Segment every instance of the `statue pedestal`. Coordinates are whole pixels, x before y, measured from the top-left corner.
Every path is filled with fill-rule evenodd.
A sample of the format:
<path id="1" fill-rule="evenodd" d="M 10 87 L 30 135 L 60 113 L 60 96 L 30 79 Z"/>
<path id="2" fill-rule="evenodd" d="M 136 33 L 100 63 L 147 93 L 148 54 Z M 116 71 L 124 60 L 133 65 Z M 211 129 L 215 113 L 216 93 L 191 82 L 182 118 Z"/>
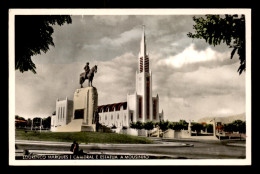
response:
<path id="1" fill-rule="evenodd" d="M 97 112 L 98 100 L 98 96 L 97 89 L 94 87 L 85 87 L 87 88 L 82 88 L 78 89 L 74 92 L 73 105 L 73 120 L 82 119 L 83 119 L 81 127 L 81 131 L 95 131 L 96 126 L 95 121 L 95 113 Z"/>
<path id="2" fill-rule="evenodd" d="M 55 131 L 58 132 L 73 132 L 92 131 L 90 132 L 96 131 L 95 116 L 96 111 L 97 113 L 98 100 L 98 96 L 97 89 L 94 87 L 85 87 L 87 88 L 82 88 L 78 89 L 74 92 L 73 105 L 73 112 L 72 119 L 70 123 L 64 126 L 57 127 Z"/>

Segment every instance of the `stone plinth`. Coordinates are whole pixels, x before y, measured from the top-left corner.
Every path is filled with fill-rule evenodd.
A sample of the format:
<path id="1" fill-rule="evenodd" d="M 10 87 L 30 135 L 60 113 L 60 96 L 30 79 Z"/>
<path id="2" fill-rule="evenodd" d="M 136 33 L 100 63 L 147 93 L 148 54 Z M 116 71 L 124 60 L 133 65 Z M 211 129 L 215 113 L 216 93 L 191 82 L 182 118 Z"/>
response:
<path id="1" fill-rule="evenodd" d="M 98 100 L 98 96 L 97 89 L 94 87 L 85 87 L 87 88 L 82 88 L 78 89 L 74 92 L 73 105 L 73 109 L 71 122 L 70 122 L 66 125 L 55 128 L 56 133 L 57 132 L 71 132 L 92 131 L 96 131 L 95 116 L 96 111 L 97 113 Z"/>
<path id="2" fill-rule="evenodd" d="M 95 123 L 95 113 L 97 112 L 98 100 L 98 96 L 97 89 L 94 87 L 85 87 L 87 88 L 82 88 L 78 89 L 74 92 L 73 105 L 73 120 L 82 119 L 83 121 L 81 127 L 81 131 L 95 131 L 96 124 Z"/>

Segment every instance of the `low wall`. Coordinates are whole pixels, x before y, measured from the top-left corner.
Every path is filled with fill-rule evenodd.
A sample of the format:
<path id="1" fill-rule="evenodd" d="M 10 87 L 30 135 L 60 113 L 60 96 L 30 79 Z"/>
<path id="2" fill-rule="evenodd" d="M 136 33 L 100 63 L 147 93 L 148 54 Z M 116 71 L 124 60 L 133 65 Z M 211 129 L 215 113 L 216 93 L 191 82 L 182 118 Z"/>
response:
<path id="1" fill-rule="evenodd" d="M 189 132 L 187 131 L 189 130 L 176 130 L 168 129 L 168 130 L 164 132 L 163 137 L 164 138 L 174 138 L 178 139 L 185 138 L 189 138 L 190 136 Z"/>
<path id="2" fill-rule="evenodd" d="M 127 129 L 121 129 L 119 132 L 119 133 L 124 134 L 133 135 L 138 136 L 138 131 L 135 129 L 129 128 Z"/>

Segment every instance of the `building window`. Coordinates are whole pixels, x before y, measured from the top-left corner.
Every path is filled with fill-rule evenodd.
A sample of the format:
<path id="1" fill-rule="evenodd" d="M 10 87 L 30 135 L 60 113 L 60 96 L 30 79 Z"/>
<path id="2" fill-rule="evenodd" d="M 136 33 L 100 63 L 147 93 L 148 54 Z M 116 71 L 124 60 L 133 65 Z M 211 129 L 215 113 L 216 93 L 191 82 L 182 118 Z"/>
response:
<path id="1" fill-rule="evenodd" d="M 142 97 L 139 97 L 139 118 L 142 118 Z"/>
<path id="2" fill-rule="evenodd" d="M 113 120 L 113 115 L 111 115 L 111 120 Z"/>
<path id="3" fill-rule="evenodd" d="M 117 119 L 119 119 L 119 114 L 117 114 Z"/>
<path id="4" fill-rule="evenodd" d="M 105 114 L 105 120 L 107 120 L 107 116 Z"/>
<path id="5" fill-rule="evenodd" d="M 63 116 L 65 119 L 65 107 L 63 107 Z"/>
<path id="6" fill-rule="evenodd" d="M 131 122 L 133 122 L 133 114 L 132 112 L 130 118 Z"/>
<path id="7" fill-rule="evenodd" d="M 153 100 L 153 119 L 156 119 L 157 111 L 157 100 Z"/>
<path id="8" fill-rule="evenodd" d="M 74 119 L 83 119 L 84 117 L 84 109 L 77 109 L 79 110 L 75 110 L 74 115 Z"/>
<path id="9" fill-rule="evenodd" d="M 61 118 L 61 107 L 59 107 L 59 115 L 58 113 L 59 117 L 59 122 Z"/>
<path id="10" fill-rule="evenodd" d="M 140 72 L 143 72 L 143 57 L 140 57 Z"/>
<path id="11" fill-rule="evenodd" d="M 147 109 L 147 119 L 150 119 L 150 79 L 148 76 L 146 79 L 146 84 L 147 98 L 146 97 L 147 107 L 146 105 Z M 149 62 L 148 65 L 149 67 Z"/>
<path id="12" fill-rule="evenodd" d="M 62 107 L 62 116 L 64 120 L 64 107 Z"/>

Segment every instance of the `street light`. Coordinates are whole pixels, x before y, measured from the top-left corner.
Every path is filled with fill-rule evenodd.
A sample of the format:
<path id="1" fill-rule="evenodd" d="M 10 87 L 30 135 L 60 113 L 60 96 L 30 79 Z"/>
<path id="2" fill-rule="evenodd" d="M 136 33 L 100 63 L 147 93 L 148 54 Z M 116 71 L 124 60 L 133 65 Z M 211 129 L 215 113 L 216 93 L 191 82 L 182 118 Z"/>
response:
<path id="1" fill-rule="evenodd" d="M 42 123 L 42 119 L 41 117 L 40 126 L 40 133 L 41 131 Z"/>
<path id="2" fill-rule="evenodd" d="M 31 129 L 32 131 L 33 125 L 33 119 L 32 117 Z"/>

